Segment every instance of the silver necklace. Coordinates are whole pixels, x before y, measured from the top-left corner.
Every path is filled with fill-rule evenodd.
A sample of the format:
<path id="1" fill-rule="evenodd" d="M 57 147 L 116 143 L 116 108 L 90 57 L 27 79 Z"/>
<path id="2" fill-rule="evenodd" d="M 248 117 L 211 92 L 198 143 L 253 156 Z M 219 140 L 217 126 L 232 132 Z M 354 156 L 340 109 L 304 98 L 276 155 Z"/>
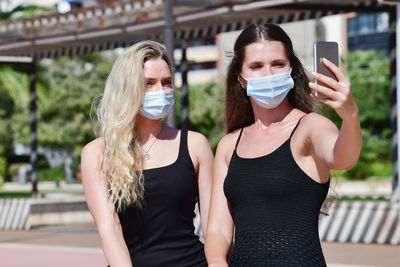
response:
<path id="1" fill-rule="evenodd" d="M 142 149 L 144 151 L 144 155 L 143 156 L 144 160 L 150 160 L 151 158 L 150 154 L 149 153 L 149 152 L 154 144 L 157 140 L 159 136 L 160 136 L 163 129 L 163 123 L 159 132 L 155 137 L 154 141 L 151 144 L 147 151 L 143 149 L 143 146 Z"/>

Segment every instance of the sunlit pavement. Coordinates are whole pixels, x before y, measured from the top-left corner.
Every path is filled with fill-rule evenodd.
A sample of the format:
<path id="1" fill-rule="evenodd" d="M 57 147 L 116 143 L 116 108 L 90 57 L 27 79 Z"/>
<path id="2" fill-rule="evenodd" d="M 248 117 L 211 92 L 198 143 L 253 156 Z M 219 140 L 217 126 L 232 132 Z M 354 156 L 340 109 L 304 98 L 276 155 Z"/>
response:
<path id="1" fill-rule="evenodd" d="M 101 249 L 93 249 L 78 247 L 49 246 L 16 244 L 5 244 L 0 246 L 0 257 L 2 260 L 1 266 L 8 267 L 25 267 L 29 266 L 52 267 L 64 267 L 80 266 L 91 267 L 106 266 L 106 261 L 102 253 Z"/>
<path id="2" fill-rule="evenodd" d="M 72 225 L 74 226 L 50 227 L 44 227 L 27 231 L 0 231 L 0 251 L 1 267 L 73 267 L 99 267 L 107 265 L 101 249 L 100 240 L 94 225 Z M 354 267 L 391 266 L 396 267 L 400 266 L 400 246 L 383 245 L 328 243 L 324 242 L 322 245 L 327 262 L 329 267 Z"/>
<path id="3" fill-rule="evenodd" d="M 90 225 L 76 225 L 72 227 L 49 227 L 37 229 L 29 231 L 0 231 L 0 257 L 1 261 L 0 266 L 5 267 L 68 267 L 99 267 L 108 265 L 102 253 L 100 240 L 94 226 Z"/>
<path id="4" fill-rule="evenodd" d="M 351 243 L 333 243 L 323 242 L 322 246 L 328 267 L 342 267 L 346 266 L 353 267 L 393 267 L 400 267 L 400 246 L 388 245 L 363 244 Z"/>

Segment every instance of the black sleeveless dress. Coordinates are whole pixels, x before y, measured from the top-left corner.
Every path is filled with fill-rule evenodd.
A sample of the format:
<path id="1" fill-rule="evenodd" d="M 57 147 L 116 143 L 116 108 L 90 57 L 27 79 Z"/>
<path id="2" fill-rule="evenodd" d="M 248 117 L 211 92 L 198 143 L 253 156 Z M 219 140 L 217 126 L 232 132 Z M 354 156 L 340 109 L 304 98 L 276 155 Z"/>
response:
<path id="1" fill-rule="evenodd" d="M 242 158 L 237 155 L 236 148 L 239 142 L 243 129 L 242 128 L 232 156 L 224 184 L 224 190 L 226 197 L 230 204 L 233 212 L 235 228 L 235 244 L 230 266 L 326 266 L 320 243 L 318 231 L 318 218 L 321 206 L 326 197 L 329 187 L 329 182 L 322 184 L 316 182 L 303 172 L 294 160 L 290 147 L 291 138 L 301 119 L 300 119 L 290 136 L 281 146 L 271 153 L 257 158 Z"/>
<path id="2" fill-rule="evenodd" d="M 181 130 L 179 154 L 177 160 L 168 166 L 144 170 L 145 186 L 144 200 L 146 204 L 141 208 L 132 205 L 118 214 L 121 224 L 125 241 L 129 250 L 132 261 L 134 267 L 151 267 L 171 266 L 175 267 L 202 266 L 207 266 L 203 246 L 194 232 L 193 220 L 195 216 L 194 210 L 198 197 L 198 186 L 193 165 L 188 151 L 187 140 L 187 130 Z"/>

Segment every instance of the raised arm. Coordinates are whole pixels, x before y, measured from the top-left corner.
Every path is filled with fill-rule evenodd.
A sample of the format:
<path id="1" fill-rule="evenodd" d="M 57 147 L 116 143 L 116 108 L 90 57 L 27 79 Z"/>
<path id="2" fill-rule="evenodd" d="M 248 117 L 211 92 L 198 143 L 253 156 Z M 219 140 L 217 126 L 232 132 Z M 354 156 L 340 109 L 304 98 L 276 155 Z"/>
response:
<path id="1" fill-rule="evenodd" d="M 207 223 L 209 212 L 210 198 L 211 194 L 212 178 L 212 170 L 214 157 L 209 144 L 206 138 L 202 134 L 195 132 L 189 131 L 188 136 L 189 151 L 192 156 L 196 160 L 194 161 L 199 190 L 199 207 L 202 230 L 204 237 L 207 229 Z"/>
<path id="2" fill-rule="evenodd" d="M 102 154 L 102 148 L 100 139 L 96 139 L 84 147 L 81 157 L 81 163 L 82 179 L 86 201 L 98 230 L 101 240 L 104 253 L 108 263 L 112 267 L 116 266 L 131 267 L 132 264 L 128 250 L 124 240 L 120 223 L 114 208 L 108 201 L 108 195 L 105 178 L 103 174 L 100 170 L 100 165 Z"/>
<path id="3" fill-rule="evenodd" d="M 311 96 L 316 100 L 329 106 L 335 110 L 338 115 L 342 118 L 342 123 L 339 133 L 334 124 L 327 119 L 318 118 L 318 127 L 311 127 L 321 129 L 318 131 L 311 131 L 310 136 L 314 151 L 320 160 L 330 169 L 351 169 L 357 161 L 361 150 L 362 143 L 362 139 L 358 109 L 351 92 L 351 85 L 340 69 L 327 59 L 322 59 L 322 64 L 328 68 L 335 76 L 336 80 L 326 76 L 317 73 L 313 73 L 313 77 L 327 86 L 322 86 L 310 82 L 310 87 L 327 96 L 329 98 L 322 99 Z"/>
<path id="4" fill-rule="evenodd" d="M 214 162 L 212 193 L 211 197 L 210 212 L 206 237 L 205 250 L 207 261 L 210 267 L 217 267 L 228 266 L 227 259 L 232 243 L 234 226 L 232 217 L 229 209 L 229 205 L 224 193 L 223 188 L 224 181 L 227 173 L 230 155 L 232 154 L 232 145 L 230 141 L 231 137 L 230 136 L 226 136 L 219 142 Z"/>

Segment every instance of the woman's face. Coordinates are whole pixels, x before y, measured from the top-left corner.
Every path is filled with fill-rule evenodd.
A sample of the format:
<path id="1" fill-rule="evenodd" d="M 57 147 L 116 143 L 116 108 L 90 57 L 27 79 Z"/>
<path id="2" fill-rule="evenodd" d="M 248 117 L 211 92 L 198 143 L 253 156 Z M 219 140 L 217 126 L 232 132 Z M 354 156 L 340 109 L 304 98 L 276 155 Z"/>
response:
<path id="1" fill-rule="evenodd" d="M 279 41 L 260 41 L 248 45 L 245 47 L 244 56 L 241 72 L 245 78 L 252 77 L 268 76 L 274 74 L 290 71 L 290 63 L 287 57 L 285 49 L 283 44 Z"/>
<path id="2" fill-rule="evenodd" d="M 143 68 L 144 74 L 146 81 L 146 92 L 150 92 L 164 90 L 168 90 L 173 89 L 172 84 L 172 79 L 170 69 L 167 63 L 161 58 L 150 58 L 144 63 Z"/>

